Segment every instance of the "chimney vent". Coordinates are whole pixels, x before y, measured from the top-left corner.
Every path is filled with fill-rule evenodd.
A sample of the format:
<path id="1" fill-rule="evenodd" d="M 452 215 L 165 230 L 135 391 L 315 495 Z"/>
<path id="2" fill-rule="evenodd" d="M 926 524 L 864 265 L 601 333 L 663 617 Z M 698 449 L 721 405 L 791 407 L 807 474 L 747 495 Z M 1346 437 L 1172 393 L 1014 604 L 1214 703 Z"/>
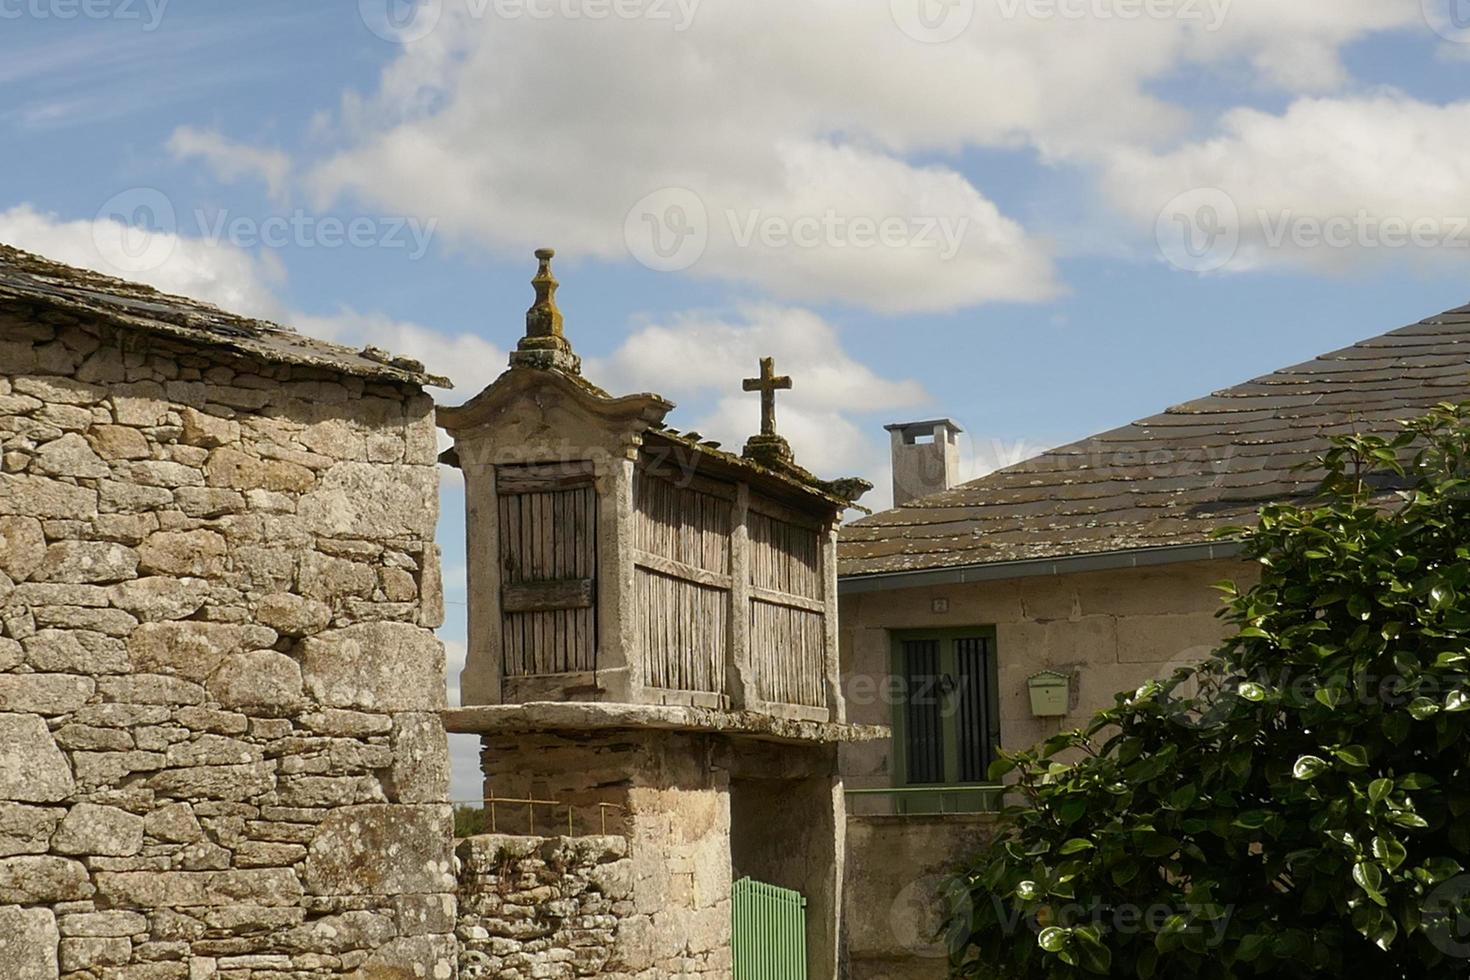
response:
<path id="1" fill-rule="evenodd" d="M 957 435 L 963 430 L 952 420 L 943 418 L 921 421 L 891 424 L 884 427 L 890 432 L 894 506 L 901 506 L 913 500 L 949 489 L 958 480 L 959 458 Z"/>

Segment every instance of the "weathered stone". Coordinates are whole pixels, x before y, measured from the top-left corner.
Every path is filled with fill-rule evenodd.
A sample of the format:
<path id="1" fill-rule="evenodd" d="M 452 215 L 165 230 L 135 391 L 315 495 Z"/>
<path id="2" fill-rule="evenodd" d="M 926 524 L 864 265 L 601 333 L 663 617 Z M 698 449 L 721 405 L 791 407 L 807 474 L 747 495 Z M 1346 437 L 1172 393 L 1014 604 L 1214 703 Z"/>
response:
<path id="1" fill-rule="evenodd" d="M 24 650 L 20 642 L 9 638 L 0 637 L 0 672 L 8 671 L 24 662 L 25 658 Z"/>
<path id="2" fill-rule="evenodd" d="M 246 490 L 260 489 L 278 492 L 303 492 L 315 483 L 315 475 L 307 468 L 298 464 L 280 460 L 263 460 L 227 446 L 212 450 L 205 466 L 205 478 L 209 486 Z"/>
<path id="3" fill-rule="evenodd" d="M 24 909 L 14 906 L 0 907 L 0 975 L 7 980 L 57 980 L 59 975 L 58 954 L 59 937 L 55 919 L 51 911 L 43 909 Z"/>
<path id="4" fill-rule="evenodd" d="M 270 791 L 274 785 L 274 767 L 268 763 L 223 766 L 215 765 L 162 771 L 148 778 L 148 786 L 158 795 L 181 799 L 246 800 Z"/>
<path id="5" fill-rule="evenodd" d="M 180 767 L 220 765 L 237 765 L 261 762 L 263 758 L 261 748 L 248 742 L 220 735 L 206 734 L 188 741 L 169 746 L 166 755 L 168 765 Z"/>
<path id="6" fill-rule="evenodd" d="M 192 871 L 229 869 L 231 862 L 231 851 L 206 840 L 186 846 L 177 857 L 179 865 L 183 870 Z"/>
<path id="7" fill-rule="evenodd" d="M 132 462 L 126 468 L 129 480 L 141 486 L 172 489 L 177 488 L 202 486 L 204 482 L 203 473 L 197 468 L 172 460 L 150 460 Z"/>
<path id="8" fill-rule="evenodd" d="M 184 513 L 192 517 L 205 518 L 212 518 L 244 511 L 247 506 L 244 496 L 236 490 L 206 487 L 191 487 L 185 486 L 174 491 L 174 501 Z"/>
<path id="9" fill-rule="evenodd" d="M 134 739 L 128 732 L 112 728 L 106 728 L 72 723 L 63 726 L 54 733 L 55 742 L 63 749 L 74 751 L 102 751 L 119 752 L 128 751 L 134 748 Z"/>
<path id="10" fill-rule="evenodd" d="M 63 915 L 58 922 L 61 936 L 94 937 L 127 937 L 145 933 L 148 928 L 148 921 L 143 915 L 128 911 L 104 911 Z"/>
<path id="11" fill-rule="evenodd" d="M 65 671 L 81 674 L 120 674 L 128 670 L 128 652 L 122 641 L 92 630 L 72 629 L 44 629 L 25 639 L 25 661 L 37 670 Z"/>
<path id="12" fill-rule="evenodd" d="M 53 628 L 85 630 L 97 632 L 116 637 L 128 635 L 138 626 L 137 619 L 123 610 L 108 608 L 92 608 L 76 606 L 38 606 L 32 610 L 36 624 L 40 629 Z"/>
<path id="13" fill-rule="evenodd" d="M 198 579 L 152 576 L 121 583 L 112 588 L 112 602 L 145 622 L 182 619 L 191 615 L 203 605 L 208 596 L 209 584 Z"/>
<path id="14" fill-rule="evenodd" d="M 74 971 L 90 968 L 94 969 L 112 966 L 124 966 L 130 962 L 132 955 L 132 944 L 128 938 L 110 938 L 87 937 L 62 939 L 60 945 L 60 963 L 62 971 Z"/>
<path id="15" fill-rule="evenodd" d="M 437 803 L 447 799 L 450 779 L 447 737 L 438 715 L 426 713 L 402 713 L 395 716 L 391 743 L 393 760 L 389 780 L 390 800 L 406 803 Z"/>
<path id="16" fill-rule="evenodd" d="M 75 855 L 100 855 L 125 857 L 136 854 L 142 849 L 144 834 L 144 819 L 119 808 L 86 803 L 81 803 L 72 808 L 62 822 L 52 843 L 52 848 L 56 853 Z"/>
<path id="17" fill-rule="evenodd" d="M 225 539 L 217 532 L 205 528 L 191 531 L 160 531 L 149 536 L 138 549 L 141 570 L 148 573 L 167 575 L 206 577 L 217 575 L 223 571 L 224 557 L 227 551 Z"/>
<path id="18" fill-rule="evenodd" d="M 419 585 L 420 599 L 418 621 L 420 625 L 435 629 L 443 626 L 445 621 L 444 597 L 441 573 L 441 554 L 439 546 L 430 544 L 426 546 L 422 558 Z"/>
<path id="19" fill-rule="evenodd" d="M 108 606 L 110 599 L 108 588 L 99 585 L 68 583 L 28 582 L 14 587 L 9 600 L 10 604 L 31 606 L 68 605 L 101 608 Z"/>
<path id="20" fill-rule="evenodd" d="M 157 515 L 151 512 L 126 514 L 120 513 L 99 514 L 92 522 L 94 536 L 100 539 L 116 541 L 130 545 L 137 545 L 152 532 L 158 529 L 159 524 Z"/>
<path id="21" fill-rule="evenodd" d="M 91 697 L 95 690 L 95 683 L 90 678 L 67 674 L 0 674 L 0 711 L 15 712 L 26 712 L 49 716 L 68 714 L 75 711 Z"/>
<path id="22" fill-rule="evenodd" d="M 139 554 L 127 546 L 111 542 L 75 541 L 60 541 L 49 546 L 40 564 L 34 571 L 33 576 L 39 581 L 74 583 L 109 583 L 131 578 L 136 574 L 139 561 Z"/>
<path id="23" fill-rule="evenodd" d="M 342 462 L 326 471 L 318 488 L 306 494 L 299 503 L 298 514 L 318 534 L 375 538 L 392 537 L 432 538 L 438 512 L 438 477 L 434 468 L 351 462 Z"/>
<path id="24" fill-rule="evenodd" d="M 326 628 L 331 618 L 331 609 L 325 603 L 287 592 L 277 592 L 263 597 L 256 606 L 256 620 L 288 636 L 302 636 L 315 634 Z"/>
<path id="25" fill-rule="evenodd" d="M 349 422 L 338 418 L 332 418 L 308 426 L 300 436 L 300 442 L 314 452 L 340 460 L 359 460 L 365 457 L 365 442 L 363 436 L 356 431 Z"/>
<path id="26" fill-rule="evenodd" d="M 450 980 L 455 975 L 456 949 L 452 936 L 420 936 L 396 940 L 374 951 L 358 969 L 347 975 L 347 980 L 408 980 L 411 976 L 415 980 Z"/>
<path id="27" fill-rule="evenodd" d="M 40 521 L 33 517 L 21 516 L 0 517 L 0 570 L 17 582 L 24 582 L 41 563 L 46 553 L 46 544 Z"/>
<path id="28" fill-rule="evenodd" d="M 183 441 L 189 445 L 211 448 L 238 442 L 240 437 L 240 428 L 238 423 L 201 412 L 192 408 L 184 408 L 181 413 L 183 425 Z"/>
<path id="29" fill-rule="evenodd" d="M 0 714 L 0 798 L 28 802 L 56 802 L 67 798 L 75 789 L 74 779 L 67 762 L 41 718 L 33 716 Z"/>
<path id="30" fill-rule="evenodd" d="M 303 673 L 308 693 L 325 706 L 382 711 L 435 711 L 445 707 L 445 662 L 442 644 L 432 633 L 405 623 L 366 623 L 328 632 L 306 640 L 301 644 Z"/>
<path id="31" fill-rule="evenodd" d="M 168 805 L 152 811 L 145 816 L 144 827 L 147 836 L 169 843 L 192 843 L 203 839 L 204 833 L 190 806 L 182 802 Z"/>
<path id="32" fill-rule="evenodd" d="M 77 433 L 71 432 L 40 447 L 35 455 L 33 464 L 39 471 L 50 475 L 80 478 L 107 478 L 111 473 L 109 466 L 93 450 L 84 437 Z"/>
<path id="33" fill-rule="evenodd" d="M 151 455 L 150 446 L 145 436 L 135 428 L 118 425 L 100 425 L 92 428 L 88 433 L 88 440 L 94 451 L 101 457 L 108 460 L 129 459 L 148 459 Z"/>
<path id="34" fill-rule="evenodd" d="M 63 810 L 38 807 L 15 803 L 0 803 L 0 857 L 28 854 L 43 854 L 47 852 L 51 836 L 62 816 Z"/>
<path id="35" fill-rule="evenodd" d="M 171 713 L 169 708 L 161 705 L 109 704 L 88 704 L 75 713 L 72 720 L 79 724 L 102 727 L 125 728 L 141 725 L 156 725 L 168 720 Z M 106 696 L 111 696 L 105 684 L 99 684 L 99 691 Z"/>
<path id="36" fill-rule="evenodd" d="M 334 810 L 318 828 L 301 873 L 311 895 L 346 895 L 450 892 L 455 887 L 448 848 L 453 829 L 449 806 L 363 805 Z"/>
<path id="37" fill-rule="evenodd" d="M 249 720 L 243 713 L 196 707 L 185 707 L 178 710 L 176 717 L 178 723 L 193 731 L 202 731 L 230 735 L 245 733 L 249 727 Z"/>
<path id="38" fill-rule="evenodd" d="M 141 485 L 130 482 L 104 480 L 99 482 L 100 508 L 103 512 L 142 512 L 168 507 L 173 501 L 172 491 L 162 487 Z"/>
<path id="39" fill-rule="evenodd" d="M 396 938 L 397 929 L 392 916 L 368 911 L 353 911 L 315 919 L 281 935 L 278 941 L 282 948 L 295 953 L 341 953 L 353 950 L 374 949 Z"/>
<path id="40" fill-rule="evenodd" d="M 241 651 L 244 631 L 239 625 L 189 620 L 185 621 L 145 623 L 135 631 L 129 641 L 129 651 L 135 668 L 142 671 L 173 673 L 192 681 L 202 681 L 213 673 L 225 659 Z"/>
<path id="41" fill-rule="evenodd" d="M 90 898 L 94 892 L 85 867 L 80 862 L 52 856 L 21 856 L 0 859 L 0 902 L 12 902 L 24 904 L 77 901 Z"/>
<path id="42" fill-rule="evenodd" d="M 299 665 L 288 656 L 269 650 L 258 650 L 227 658 L 206 682 L 206 690 L 225 707 L 239 709 L 254 715 L 285 716 L 299 711 L 304 704 L 302 671 Z"/>
<path id="43" fill-rule="evenodd" d="M 157 674 L 138 674 L 129 676 L 100 678 L 98 682 L 98 693 L 108 700 L 137 705 L 188 705 L 203 704 L 206 694 L 202 686 L 170 676 Z"/>
<path id="44" fill-rule="evenodd" d="M 353 738 L 360 738 L 388 733 L 393 729 L 391 716 L 336 709 L 328 709 L 301 716 L 300 722 L 310 729 L 323 735 Z"/>
<path id="45" fill-rule="evenodd" d="M 36 475 L 0 473 L 0 514 L 23 515 L 41 519 L 85 519 L 96 513 L 98 500 L 96 491 Z"/>
<path id="46" fill-rule="evenodd" d="M 388 802 L 378 780 L 371 776 L 292 776 L 282 780 L 279 789 L 279 798 L 282 803 L 298 807 L 342 807 L 351 805 Z"/>
<path id="47" fill-rule="evenodd" d="M 179 962 L 149 962 L 120 967 L 106 967 L 102 973 L 102 980 L 191 980 L 189 966 Z"/>
<path id="48" fill-rule="evenodd" d="M 129 387 L 128 393 L 114 393 L 111 399 L 115 420 L 122 425 L 147 427 L 157 425 L 163 421 L 169 409 L 168 404 L 162 399 L 163 391 L 161 386 L 154 382 L 143 382 Z"/>

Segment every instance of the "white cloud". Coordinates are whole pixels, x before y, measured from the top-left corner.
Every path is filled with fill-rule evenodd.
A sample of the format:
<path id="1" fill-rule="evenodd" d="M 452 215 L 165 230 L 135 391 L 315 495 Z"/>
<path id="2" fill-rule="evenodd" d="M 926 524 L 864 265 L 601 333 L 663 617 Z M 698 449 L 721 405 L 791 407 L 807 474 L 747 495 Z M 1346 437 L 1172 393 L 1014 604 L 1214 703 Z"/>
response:
<path id="1" fill-rule="evenodd" d="M 1174 261 L 1177 245 L 1188 240 L 1200 257 L 1198 269 L 1234 271 L 1284 267 L 1336 273 L 1371 263 L 1434 259 L 1462 262 L 1470 252 L 1470 101 L 1435 106 L 1396 92 L 1353 98 L 1312 98 L 1297 100 L 1279 114 L 1242 108 L 1224 114 L 1218 135 L 1160 153 L 1134 148 L 1111 154 L 1103 183 L 1108 197 L 1141 228 L 1158 228 L 1166 257 Z"/>
<path id="2" fill-rule="evenodd" d="M 886 377 L 849 355 L 837 329 L 813 311 L 770 304 L 748 304 L 727 315 L 699 312 L 676 316 L 663 323 L 649 323 L 636 330 L 608 357 L 587 362 L 586 371 L 598 383 L 615 391 L 654 390 L 680 402 L 693 402 L 671 413 L 670 422 L 682 429 L 695 430 L 737 452 L 760 425 L 759 396 L 741 391 L 741 379 L 757 374 L 760 357 L 773 356 L 778 373 L 793 377 L 793 389 L 777 393 L 777 428 L 790 441 L 800 464 L 825 477 L 861 475 L 879 485 L 873 500 L 886 499 L 887 439 L 880 425 L 929 403 L 931 396 L 918 381 Z"/>
<path id="3" fill-rule="evenodd" d="M 472 397 L 502 373 L 507 365 L 507 353 L 498 346 L 473 333 L 447 334 L 419 324 L 394 320 L 380 314 L 370 314 L 343 307 L 337 313 L 326 316 L 297 315 L 292 322 L 298 329 L 313 336 L 354 346 L 371 345 L 421 361 L 431 373 L 447 377 L 455 384 L 455 389 L 436 392 L 436 400 L 446 404 L 454 404 Z"/>
<path id="4" fill-rule="evenodd" d="M 258 258 L 238 249 L 218 247 L 168 231 L 142 232 L 111 218 L 66 221 L 23 204 L 0 213 L 0 241 L 64 263 L 149 285 L 161 290 L 206 301 L 233 312 L 263 318 L 279 318 L 285 312 L 274 291 L 285 275 L 278 263 L 269 258 Z"/>
<path id="5" fill-rule="evenodd" d="M 201 130 L 182 125 L 174 131 L 166 145 L 176 160 L 202 159 L 220 180 L 230 184 L 251 177 L 264 181 L 271 200 L 279 203 L 285 200 L 292 166 L 290 158 L 284 151 L 261 149 L 233 141 L 212 130 Z"/>
<path id="6" fill-rule="evenodd" d="M 1425 27 L 1415 0 L 1220 0 L 1168 3 L 980 1 L 970 22 L 947 44 L 922 44 L 899 28 L 886 2 L 763 0 L 692 5 L 692 20 L 574 16 L 581 4 L 499 4 L 483 0 L 445 0 L 437 27 L 410 41 L 370 95 L 347 94 L 335 119 L 315 127 L 337 150 L 306 170 L 321 201 L 351 194 L 376 207 L 438 219 L 445 234 L 489 249 L 519 251 L 532 240 L 610 260 L 647 255 L 658 232 L 666 249 L 693 241 L 674 256 L 652 256 L 658 266 L 751 285 L 791 301 L 852 303 L 883 311 L 947 310 L 986 302 L 1040 300 L 1059 291 L 1050 246 L 1001 210 L 941 156 L 972 147 L 1035 148 L 1044 164 L 1091 161 L 1120 146 L 1156 146 L 1190 131 L 1189 110 L 1168 100 L 1162 81 L 1185 69 L 1288 94 L 1332 91 L 1350 82 L 1339 55 L 1344 46 L 1378 31 Z M 885 246 L 858 245 L 852 219 L 906 221 Z M 965 229 L 954 250 L 915 246 L 929 218 Z M 810 246 L 777 243 L 803 222 Z M 743 233 L 773 218 L 775 235 Z M 530 16 L 531 9 L 564 11 L 560 16 Z"/>

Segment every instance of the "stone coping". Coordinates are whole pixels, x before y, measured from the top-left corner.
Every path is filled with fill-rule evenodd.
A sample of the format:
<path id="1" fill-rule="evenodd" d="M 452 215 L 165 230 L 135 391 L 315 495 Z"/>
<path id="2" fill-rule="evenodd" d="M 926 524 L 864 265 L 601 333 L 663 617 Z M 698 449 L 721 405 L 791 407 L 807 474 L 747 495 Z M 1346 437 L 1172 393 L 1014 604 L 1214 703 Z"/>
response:
<path id="1" fill-rule="evenodd" d="M 467 706 L 441 712 L 447 732 L 462 734 L 494 734 L 516 732 L 583 731 L 645 729 L 723 734 L 773 742 L 814 744 L 871 741 L 889 738 L 891 729 L 883 726 L 857 725 L 781 718 L 757 712 L 720 710 L 702 707 L 588 702 L 530 702 L 521 704 Z"/>

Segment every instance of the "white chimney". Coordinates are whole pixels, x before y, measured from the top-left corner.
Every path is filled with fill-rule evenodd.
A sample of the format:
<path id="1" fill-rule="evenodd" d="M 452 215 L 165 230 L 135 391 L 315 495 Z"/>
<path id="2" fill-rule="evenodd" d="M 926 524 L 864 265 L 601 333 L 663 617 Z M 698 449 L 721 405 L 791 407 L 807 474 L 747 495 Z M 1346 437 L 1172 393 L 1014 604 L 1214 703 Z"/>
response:
<path id="1" fill-rule="evenodd" d="M 890 432 L 894 506 L 900 506 L 910 501 L 946 490 L 958 482 L 959 456 L 957 436 L 962 430 L 954 421 L 944 418 L 922 421 L 890 424 L 884 427 Z"/>

